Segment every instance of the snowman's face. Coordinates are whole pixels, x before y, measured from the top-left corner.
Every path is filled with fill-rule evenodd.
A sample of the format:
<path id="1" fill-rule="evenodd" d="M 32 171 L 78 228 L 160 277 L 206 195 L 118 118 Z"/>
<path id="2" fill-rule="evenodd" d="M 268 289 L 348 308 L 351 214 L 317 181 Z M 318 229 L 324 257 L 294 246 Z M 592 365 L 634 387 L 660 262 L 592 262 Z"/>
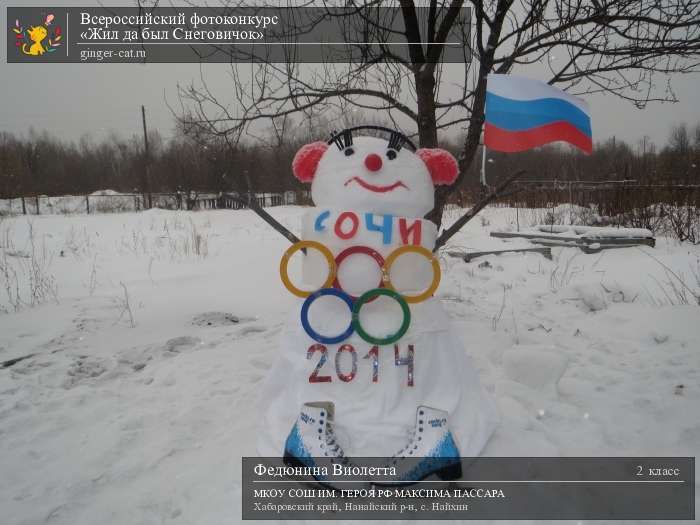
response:
<path id="1" fill-rule="evenodd" d="M 434 188 L 431 176 L 424 161 L 417 155 L 405 147 L 397 151 L 390 148 L 387 141 L 380 138 L 361 136 L 354 138 L 352 145 L 340 149 L 332 144 L 320 159 L 311 187 L 312 199 L 317 206 L 356 210 L 410 217 L 422 217 L 434 207 Z"/>
<path id="2" fill-rule="evenodd" d="M 352 144 L 340 148 L 323 142 L 317 142 L 305 145 L 296 153 L 292 166 L 294 175 L 303 182 L 311 182 L 312 197 L 316 206 L 410 217 L 421 217 L 431 211 L 434 205 L 434 185 L 451 184 L 455 181 L 459 170 L 457 162 L 449 152 L 441 149 L 420 149 L 414 152 L 407 148 L 392 149 L 386 140 L 374 137 L 361 136 L 352 138 Z"/>

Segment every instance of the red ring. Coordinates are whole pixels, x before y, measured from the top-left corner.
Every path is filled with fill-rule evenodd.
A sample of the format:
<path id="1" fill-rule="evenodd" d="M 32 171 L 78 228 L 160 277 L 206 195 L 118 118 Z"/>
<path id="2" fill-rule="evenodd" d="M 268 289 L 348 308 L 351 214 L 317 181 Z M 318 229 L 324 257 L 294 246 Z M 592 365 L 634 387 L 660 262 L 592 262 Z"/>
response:
<path id="1" fill-rule="evenodd" d="M 333 283 L 334 287 L 348 294 L 354 301 L 360 296 L 354 296 L 345 291 L 341 286 L 339 280 L 339 271 L 341 263 L 349 256 L 355 254 L 364 254 L 374 258 L 381 270 L 385 263 L 384 259 L 380 253 L 370 247 L 364 246 L 352 246 L 347 248 L 338 254 L 335 259 L 336 267 L 336 277 Z M 380 277 L 380 282 L 377 287 L 382 289 L 384 286 L 384 282 L 383 277 Z M 375 296 L 372 300 L 377 298 Z"/>

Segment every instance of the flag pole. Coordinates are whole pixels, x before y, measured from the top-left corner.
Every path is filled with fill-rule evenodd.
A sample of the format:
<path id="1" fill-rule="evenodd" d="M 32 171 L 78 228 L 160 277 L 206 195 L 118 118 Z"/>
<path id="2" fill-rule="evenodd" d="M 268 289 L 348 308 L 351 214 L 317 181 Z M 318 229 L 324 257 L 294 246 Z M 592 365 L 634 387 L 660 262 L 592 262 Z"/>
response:
<path id="1" fill-rule="evenodd" d="M 484 142 L 482 140 L 482 156 L 481 177 L 481 182 L 482 186 L 486 187 L 486 147 Z"/>

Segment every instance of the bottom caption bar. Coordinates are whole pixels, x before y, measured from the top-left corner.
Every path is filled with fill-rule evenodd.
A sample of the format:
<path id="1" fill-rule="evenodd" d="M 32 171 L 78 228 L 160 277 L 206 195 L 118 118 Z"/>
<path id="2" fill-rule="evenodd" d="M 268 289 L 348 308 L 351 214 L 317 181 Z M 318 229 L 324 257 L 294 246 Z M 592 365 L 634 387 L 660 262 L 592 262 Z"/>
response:
<path id="1" fill-rule="evenodd" d="M 383 458 L 307 458 L 303 459 L 244 457 L 242 461 L 243 484 L 242 501 L 242 520 L 321 519 L 405 519 L 428 520 L 455 519 L 532 519 L 695 520 L 694 477 L 694 457 L 555 458 L 415 458 L 405 459 Z"/>

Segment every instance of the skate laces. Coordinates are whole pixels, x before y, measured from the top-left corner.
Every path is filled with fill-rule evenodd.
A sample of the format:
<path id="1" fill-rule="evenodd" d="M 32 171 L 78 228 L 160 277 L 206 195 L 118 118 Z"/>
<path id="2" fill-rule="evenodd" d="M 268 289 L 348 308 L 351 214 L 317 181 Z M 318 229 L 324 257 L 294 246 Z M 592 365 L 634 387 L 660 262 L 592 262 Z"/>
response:
<path id="1" fill-rule="evenodd" d="M 333 426 L 330 422 L 326 422 L 326 443 L 329 447 L 329 450 L 335 455 L 340 458 L 344 458 L 345 457 L 343 449 L 337 441 L 334 433 Z"/>

